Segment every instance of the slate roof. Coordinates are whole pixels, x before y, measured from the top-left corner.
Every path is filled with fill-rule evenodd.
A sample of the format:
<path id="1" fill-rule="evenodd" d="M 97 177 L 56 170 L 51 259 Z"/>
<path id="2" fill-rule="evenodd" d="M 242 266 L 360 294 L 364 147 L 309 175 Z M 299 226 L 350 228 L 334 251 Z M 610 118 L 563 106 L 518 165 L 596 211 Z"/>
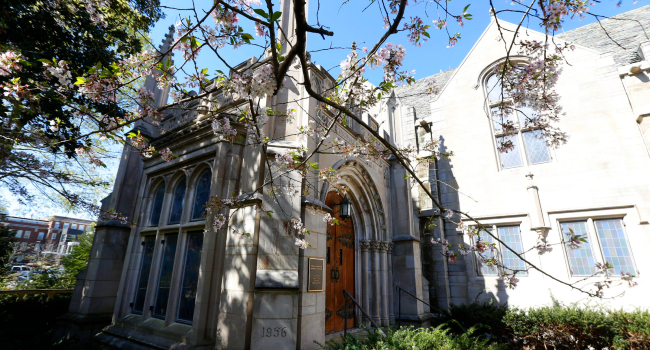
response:
<path id="1" fill-rule="evenodd" d="M 559 34 L 554 36 L 570 43 L 580 45 L 600 52 L 613 54 L 616 65 L 620 66 L 639 61 L 638 47 L 642 42 L 650 41 L 650 5 L 646 5 L 618 15 L 590 24 Z M 417 118 L 423 118 L 430 114 L 430 97 L 436 97 L 425 94 L 430 82 L 434 81 L 433 85 L 439 92 L 451 77 L 457 68 L 455 68 L 418 80 L 412 84 L 401 86 L 395 89 L 395 94 L 400 98 L 402 105 L 415 107 Z"/>
<path id="2" fill-rule="evenodd" d="M 423 118 L 430 114 L 430 101 L 433 96 L 429 95 L 426 91 L 430 86 L 434 87 L 436 91 L 440 92 L 440 91 L 451 77 L 457 68 L 455 68 L 418 80 L 409 85 L 406 84 L 396 88 L 395 93 L 399 98 L 402 104 L 406 106 L 414 106 L 416 110 L 416 117 Z M 429 85 L 432 81 L 433 85 Z"/>
<path id="3" fill-rule="evenodd" d="M 646 41 L 650 41 L 650 5 L 646 5 L 635 9 L 591 24 L 589 24 L 557 35 L 554 37 L 604 53 L 612 53 L 617 67 L 631 63 L 640 61 L 640 57 L 638 51 L 639 44 Z"/>

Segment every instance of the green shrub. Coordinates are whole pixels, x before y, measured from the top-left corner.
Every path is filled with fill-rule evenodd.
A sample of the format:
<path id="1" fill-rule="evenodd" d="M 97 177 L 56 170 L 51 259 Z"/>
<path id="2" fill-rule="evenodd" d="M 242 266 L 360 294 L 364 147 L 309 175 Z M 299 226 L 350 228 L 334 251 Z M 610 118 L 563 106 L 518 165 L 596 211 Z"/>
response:
<path id="1" fill-rule="evenodd" d="M 343 344 L 339 344 L 334 341 L 329 342 L 322 348 L 330 350 L 417 350 L 492 350 L 506 349 L 505 345 L 495 343 L 481 336 L 476 335 L 473 328 L 458 335 L 453 335 L 446 329 L 441 326 L 433 328 L 426 328 L 414 329 L 413 327 L 397 329 L 389 329 L 385 337 L 377 332 L 372 332 L 368 331 L 368 335 L 366 339 L 362 341 L 356 335 L 349 335 L 344 339 Z"/>
<path id="2" fill-rule="evenodd" d="M 516 308 L 508 309 L 503 306 L 473 303 L 466 305 L 454 305 L 437 320 L 437 327 L 426 329 L 415 329 L 411 328 L 391 329 L 385 337 L 375 332 L 369 332 L 365 340 L 350 335 L 342 345 L 330 341 L 327 345 L 327 349 L 356 350 L 394 349 L 484 349 L 569 350 L 605 349 L 616 350 L 650 350 L 650 312 L 641 310 L 633 311 L 613 310 L 600 307 L 580 307 L 576 305 L 564 305 L 534 308 L 525 310 Z"/>
<path id="3" fill-rule="evenodd" d="M 449 311 L 443 311 L 440 318 L 436 319 L 434 326 L 442 325 L 455 334 L 462 334 L 468 329 L 475 328 L 475 334 L 479 334 L 485 336 L 493 336 L 502 341 L 507 341 L 511 332 L 503 320 L 508 310 L 506 306 L 496 305 L 492 303 L 476 303 L 468 304 L 451 305 Z"/>
<path id="4" fill-rule="evenodd" d="M 73 339 L 54 343 L 52 339 L 58 317 L 66 313 L 70 304 L 71 294 L 58 294 L 48 301 L 46 294 L 26 295 L 23 300 L 16 300 L 16 295 L 5 295 L 0 300 L 0 348 L 16 350 L 41 350 L 45 349 L 66 350 L 76 350 L 89 349 L 90 347 L 80 348 Z"/>
<path id="5" fill-rule="evenodd" d="M 592 307 L 583 308 L 573 305 L 556 307 L 543 307 L 525 310 L 515 308 L 508 311 L 504 319 L 505 324 L 512 330 L 513 341 L 531 349 L 601 349 L 605 348 L 622 349 L 650 349 L 650 313 L 646 311 L 625 312 Z"/>

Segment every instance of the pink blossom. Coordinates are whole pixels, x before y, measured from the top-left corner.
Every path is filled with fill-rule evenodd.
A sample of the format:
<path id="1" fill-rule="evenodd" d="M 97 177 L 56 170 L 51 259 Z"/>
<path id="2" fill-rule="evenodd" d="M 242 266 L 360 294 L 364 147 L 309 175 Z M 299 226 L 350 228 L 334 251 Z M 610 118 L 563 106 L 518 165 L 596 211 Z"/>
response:
<path id="1" fill-rule="evenodd" d="M 261 37 L 266 35 L 266 27 L 262 24 L 258 22 L 255 22 L 255 25 L 256 35 Z"/>
<path id="2" fill-rule="evenodd" d="M 295 239 L 295 245 L 297 246 L 301 249 L 306 249 L 310 246 L 304 239 L 296 238 Z"/>
<path id="3" fill-rule="evenodd" d="M 23 66 L 19 63 L 20 61 L 20 55 L 12 51 L 6 51 L 0 55 L 0 76 L 7 76 L 17 71 L 22 71 Z"/>
<path id="4" fill-rule="evenodd" d="M 167 162 L 171 162 L 173 159 L 173 155 L 170 149 L 168 148 L 165 149 L 160 151 L 159 152 L 162 160 L 163 160 Z"/>

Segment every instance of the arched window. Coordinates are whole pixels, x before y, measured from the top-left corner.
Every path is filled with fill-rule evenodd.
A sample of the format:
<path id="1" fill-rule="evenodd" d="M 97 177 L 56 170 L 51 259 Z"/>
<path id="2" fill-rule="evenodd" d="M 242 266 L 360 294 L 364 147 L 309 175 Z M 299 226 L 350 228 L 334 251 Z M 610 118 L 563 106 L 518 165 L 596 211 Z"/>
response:
<path id="1" fill-rule="evenodd" d="M 211 172 L 210 170 L 205 170 L 199 177 L 196 185 L 196 189 L 193 207 L 191 219 L 194 220 L 198 220 L 202 218 L 205 204 L 208 202 L 210 194 Z"/>
<path id="2" fill-rule="evenodd" d="M 165 183 L 163 182 L 158 185 L 158 187 L 152 192 L 154 193 L 150 219 L 150 226 L 157 226 L 159 223 L 164 199 L 165 191 Z"/>
<path id="3" fill-rule="evenodd" d="M 171 210 L 169 218 L 169 223 L 171 224 L 180 222 L 182 215 L 184 203 L 185 194 L 186 190 L 186 178 L 187 177 L 183 176 L 176 186 L 173 196 L 173 201 L 171 206 Z"/>
<path id="4" fill-rule="evenodd" d="M 530 122 L 537 114 L 531 109 L 524 106 L 516 106 L 502 87 L 500 75 L 493 74 L 489 76 L 485 83 L 487 99 L 494 125 L 494 135 L 502 168 L 510 168 L 522 166 L 526 163 L 530 165 L 548 162 L 552 159 L 549 151 L 540 129 Z M 504 125 L 515 125 L 518 131 L 507 133 L 504 129 Z M 507 144 L 511 145 L 507 151 L 500 148 Z M 510 113 L 500 113 L 505 110 Z"/>

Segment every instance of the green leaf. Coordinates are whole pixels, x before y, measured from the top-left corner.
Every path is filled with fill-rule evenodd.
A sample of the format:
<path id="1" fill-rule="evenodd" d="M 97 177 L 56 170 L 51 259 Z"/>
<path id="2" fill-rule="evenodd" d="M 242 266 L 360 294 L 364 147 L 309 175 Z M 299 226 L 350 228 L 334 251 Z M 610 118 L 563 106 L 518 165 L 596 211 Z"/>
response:
<path id="1" fill-rule="evenodd" d="M 204 75 L 206 75 L 208 70 L 208 68 L 205 68 L 201 70 L 201 74 Z"/>
<path id="2" fill-rule="evenodd" d="M 429 33 L 425 31 L 424 33 L 423 31 L 423 35 L 427 37 L 427 38 L 431 38 L 430 37 Z"/>
<path id="3" fill-rule="evenodd" d="M 465 13 L 468 8 L 469 8 L 471 4 L 469 4 L 465 6 L 462 12 L 463 13 Z"/>
<path id="4" fill-rule="evenodd" d="M 191 46 L 192 48 L 196 48 L 200 46 L 201 45 L 200 41 L 198 41 L 196 37 L 192 36 L 191 38 L 192 42 L 191 40 Z"/>
<path id="5" fill-rule="evenodd" d="M 282 13 L 283 12 L 276 11 L 278 12 L 274 12 L 271 18 L 272 23 L 274 21 L 275 21 L 280 18 L 280 17 Z"/>
<path id="6" fill-rule="evenodd" d="M 277 42 L 276 45 L 277 51 L 280 52 L 282 47 L 282 46 L 280 42 Z"/>
<path id="7" fill-rule="evenodd" d="M 260 9 L 255 9 L 254 12 L 259 15 L 266 19 L 268 19 L 268 15 L 264 10 Z"/>
<path id="8" fill-rule="evenodd" d="M 242 37 L 243 41 L 249 44 L 250 44 L 250 42 L 253 38 L 253 36 L 251 34 L 245 33 L 241 35 L 243 36 Z"/>
<path id="9" fill-rule="evenodd" d="M 50 60 L 46 59 L 38 59 L 37 61 L 50 64 L 52 63 Z"/>
<path id="10" fill-rule="evenodd" d="M 77 77 L 75 82 L 74 85 L 84 85 L 86 83 L 86 79 L 82 77 Z"/>

